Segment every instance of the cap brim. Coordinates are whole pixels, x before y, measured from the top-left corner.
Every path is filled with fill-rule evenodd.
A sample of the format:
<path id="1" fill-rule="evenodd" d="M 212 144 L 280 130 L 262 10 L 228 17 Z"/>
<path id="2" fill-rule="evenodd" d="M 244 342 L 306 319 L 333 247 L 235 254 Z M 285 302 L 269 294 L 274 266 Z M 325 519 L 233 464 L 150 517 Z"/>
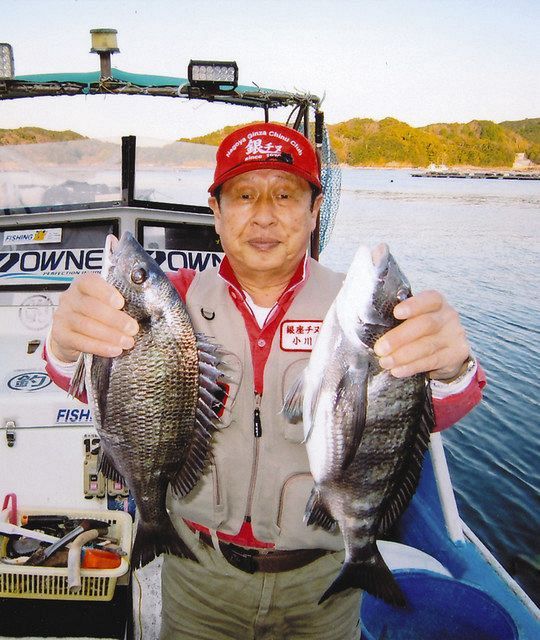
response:
<path id="1" fill-rule="evenodd" d="M 222 175 L 209 187 L 208 192 L 213 196 L 216 189 L 230 179 L 247 172 L 262 169 L 271 169 L 283 171 L 294 174 L 304 179 L 310 184 L 322 191 L 322 187 L 319 178 L 315 181 L 313 175 L 301 169 L 293 164 L 277 161 L 258 161 L 243 163 L 231 169 Z"/>

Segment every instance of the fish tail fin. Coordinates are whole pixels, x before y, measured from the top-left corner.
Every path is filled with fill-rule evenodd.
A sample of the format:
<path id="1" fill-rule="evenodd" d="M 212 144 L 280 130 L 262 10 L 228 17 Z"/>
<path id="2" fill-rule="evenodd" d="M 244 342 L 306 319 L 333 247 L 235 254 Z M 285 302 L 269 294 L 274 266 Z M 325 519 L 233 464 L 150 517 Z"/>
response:
<path id="1" fill-rule="evenodd" d="M 141 520 L 138 525 L 133 546 L 131 563 L 134 568 L 141 568 L 163 553 L 167 553 L 197 561 L 197 559 L 193 553 L 182 539 L 168 518 L 158 523 L 149 523 Z"/>
<path id="2" fill-rule="evenodd" d="M 319 600 L 319 605 L 333 595 L 341 592 L 349 588 L 357 588 L 362 589 L 392 605 L 403 607 L 407 605 L 402 591 L 380 554 L 377 552 L 376 556 L 359 563 L 344 563 L 338 576 Z"/>

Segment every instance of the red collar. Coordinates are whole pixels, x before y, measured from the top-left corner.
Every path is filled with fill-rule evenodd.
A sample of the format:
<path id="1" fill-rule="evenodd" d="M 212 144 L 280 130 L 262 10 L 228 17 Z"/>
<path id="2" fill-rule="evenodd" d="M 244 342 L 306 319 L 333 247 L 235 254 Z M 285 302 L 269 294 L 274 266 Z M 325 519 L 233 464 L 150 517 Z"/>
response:
<path id="1" fill-rule="evenodd" d="M 310 267 L 310 263 L 306 254 L 299 264 L 297 268 L 283 293 L 280 296 L 276 304 L 281 306 L 290 300 L 297 288 L 301 288 L 308 278 Z M 220 263 L 218 272 L 219 276 L 245 300 L 245 295 L 229 261 L 226 255 Z"/>

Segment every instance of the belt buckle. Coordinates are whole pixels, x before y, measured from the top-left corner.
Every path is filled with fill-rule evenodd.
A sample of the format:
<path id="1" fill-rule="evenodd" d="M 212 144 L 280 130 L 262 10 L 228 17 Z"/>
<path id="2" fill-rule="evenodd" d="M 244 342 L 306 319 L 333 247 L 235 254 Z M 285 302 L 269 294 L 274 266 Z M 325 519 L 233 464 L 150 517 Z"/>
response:
<path id="1" fill-rule="evenodd" d="M 229 552 L 225 556 L 232 565 L 246 573 L 253 574 L 258 571 L 259 567 L 256 561 L 257 552 L 255 551 L 251 553 L 247 550 L 242 550 L 234 545 L 230 545 Z"/>

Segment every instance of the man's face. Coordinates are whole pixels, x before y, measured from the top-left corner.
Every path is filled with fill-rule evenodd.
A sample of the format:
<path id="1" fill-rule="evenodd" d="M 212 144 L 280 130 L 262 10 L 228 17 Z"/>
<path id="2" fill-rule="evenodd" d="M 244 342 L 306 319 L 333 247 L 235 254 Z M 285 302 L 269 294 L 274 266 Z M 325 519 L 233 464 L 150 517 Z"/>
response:
<path id="1" fill-rule="evenodd" d="M 219 206 L 214 196 L 209 199 L 209 204 L 215 215 L 215 226 L 225 251 L 237 276 L 252 277 L 265 274 L 270 278 L 290 278 L 305 253 L 311 233 L 315 227 L 317 216 L 322 199 L 319 195 L 311 209 L 312 190 L 307 181 L 293 174 L 279 170 L 265 169 L 251 171 L 232 178 L 223 184 Z"/>

